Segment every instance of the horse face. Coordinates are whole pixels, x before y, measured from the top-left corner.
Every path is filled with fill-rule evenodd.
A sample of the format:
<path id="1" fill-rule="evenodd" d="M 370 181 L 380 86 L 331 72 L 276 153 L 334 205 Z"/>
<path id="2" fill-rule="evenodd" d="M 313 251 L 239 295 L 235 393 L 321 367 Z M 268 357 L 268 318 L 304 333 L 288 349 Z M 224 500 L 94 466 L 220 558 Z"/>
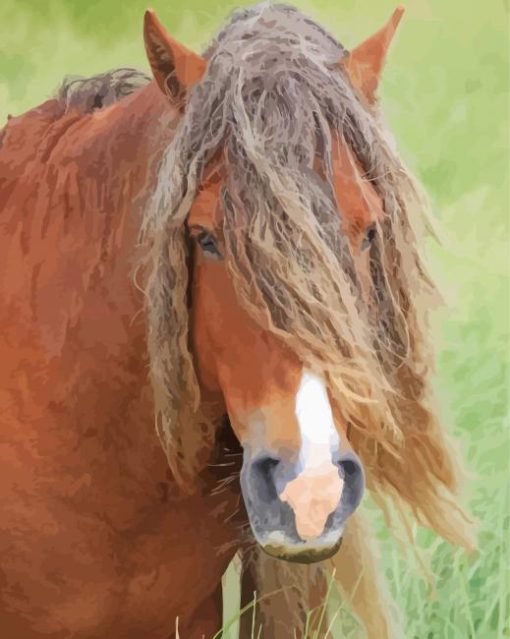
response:
<path id="1" fill-rule="evenodd" d="M 206 242 L 201 230 L 195 238 L 194 266 L 192 288 L 192 344 L 201 385 L 205 393 L 222 395 L 231 425 L 244 450 L 241 485 L 247 511 L 254 534 L 265 550 L 279 557 L 307 561 L 325 558 L 338 549 L 345 521 L 359 503 L 363 490 L 363 475 L 360 463 L 348 446 L 342 423 L 334 419 L 325 383 L 321 377 L 305 369 L 295 355 L 272 335 L 258 327 L 239 304 L 225 264 L 213 246 L 212 233 L 208 230 Z"/>
<path id="2" fill-rule="evenodd" d="M 306 562 L 323 559 L 333 554 L 340 545 L 344 524 L 359 503 L 364 489 L 363 471 L 359 460 L 349 447 L 342 416 L 332 410 L 325 379 L 315 371 L 307 370 L 295 355 L 273 334 L 262 329 L 240 305 L 228 269 L 228 261 L 221 233 L 221 213 L 217 204 L 221 181 L 217 176 L 203 186 L 188 217 L 187 225 L 194 244 L 191 289 L 191 343 L 203 398 L 212 398 L 226 408 L 232 427 L 244 450 L 241 485 L 247 511 L 255 537 L 267 552 L 277 557 Z M 381 211 L 381 204 L 371 186 L 362 180 L 359 166 L 349 149 L 339 143 L 334 145 L 336 183 L 335 188 L 344 227 L 365 293 L 370 290 L 369 253 L 363 250 L 373 231 L 373 223 Z M 168 35 L 152 12 L 147 12 L 145 22 L 145 45 L 155 79 L 165 95 L 182 111 L 186 93 L 206 72 L 207 63 Z M 402 13 L 399 8 L 385 27 L 351 53 L 343 63 L 366 103 L 373 103 L 386 52 Z"/>
<path id="3" fill-rule="evenodd" d="M 330 403 L 326 382 L 321 375 L 306 369 L 296 356 L 276 336 L 257 325 L 239 303 L 227 266 L 228 260 L 221 232 L 221 211 L 218 204 L 221 181 L 220 172 L 215 172 L 206 182 L 195 202 L 188 218 L 188 228 L 193 241 L 193 274 L 191 290 L 192 344 L 200 383 L 206 395 L 222 396 L 232 427 L 244 450 L 241 486 L 252 529 L 258 541 L 269 554 L 298 561 L 312 561 L 326 558 L 338 549 L 346 520 L 359 504 L 365 486 L 361 463 L 350 448 L 341 415 L 335 414 Z M 362 180 L 357 162 L 345 145 L 337 144 L 334 154 L 337 199 L 341 210 L 350 211 L 343 223 L 359 273 L 364 274 L 366 293 L 370 282 L 367 245 L 374 230 L 374 222 L 382 212 L 380 201 L 369 183 Z"/>

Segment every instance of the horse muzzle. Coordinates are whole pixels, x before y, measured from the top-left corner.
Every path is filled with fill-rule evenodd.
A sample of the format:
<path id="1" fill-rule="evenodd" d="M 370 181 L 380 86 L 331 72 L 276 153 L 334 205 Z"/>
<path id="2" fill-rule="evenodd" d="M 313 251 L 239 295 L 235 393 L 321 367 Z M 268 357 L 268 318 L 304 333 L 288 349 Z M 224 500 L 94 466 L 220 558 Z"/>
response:
<path id="1" fill-rule="evenodd" d="M 362 466 L 357 456 L 351 451 L 332 459 L 327 465 L 304 469 L 297 463 L 289 463 L 271 456 L 258 454 L 253 460 L 245 449 L 243 465 L 241 472 L 241 487 L 252 531 L 258 543 L 268 554 L 281 559 L 303 563 L 310 563 L 330 558 L 340 547 L 345 524 L 361 501 L 365 484 Z"/>

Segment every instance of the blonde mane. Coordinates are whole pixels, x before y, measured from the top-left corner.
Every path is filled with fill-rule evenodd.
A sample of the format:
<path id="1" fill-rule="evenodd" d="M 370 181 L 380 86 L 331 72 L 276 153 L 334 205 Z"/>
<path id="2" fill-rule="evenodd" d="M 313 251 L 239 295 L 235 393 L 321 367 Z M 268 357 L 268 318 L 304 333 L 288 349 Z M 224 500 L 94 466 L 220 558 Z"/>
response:
<path id="1" fill-rule="evenodd" d="M 417 519 L 453 542 L 472 545 L 466 517 L 456 498 L 460 474 L 434 405 L 429 380 L 433 365 L 427 314 L 437 296 L 421 260 L 421 242 L 426 226 L 426 206 L 416 185 L 390 143 L 378 114 L 362 105 L 339 61 L 345 50 L 332 36 L 291 6 L 264 4 L 236 12 L 205 53 L 209 62 L 206 75 L 189 96 L 186 108 L 162 163 L 157 189 L 144 221 L 143 240 L 150 248 L 147 305 L 152 382 L 155 390 L 158 432 L 174 474 L 188 489 L 211 454 L 216 426 L 203 417 L 198 385 L 188 343 L 188 240 L 184 223 L 201 184 L 204 168 L 217 152 L 223 152 L 227 176 L 221 193 L 227 264 L 242 306 L 259 325 L 278 336 L 309 366 L 326 372 L 335 408 L 350 425 L 350 440 L 365 467 L 370 488 L 376 493 L 407 502 Z M 360 279 L 339 219 L 333 188 L 332 149 L 335 137 L 351 149 L 385 205 L 370 252 L 373 295 L 367 303 L 361 294 Z M 317 156 L 326 168 L 322 177 L 313 170 Z"/>

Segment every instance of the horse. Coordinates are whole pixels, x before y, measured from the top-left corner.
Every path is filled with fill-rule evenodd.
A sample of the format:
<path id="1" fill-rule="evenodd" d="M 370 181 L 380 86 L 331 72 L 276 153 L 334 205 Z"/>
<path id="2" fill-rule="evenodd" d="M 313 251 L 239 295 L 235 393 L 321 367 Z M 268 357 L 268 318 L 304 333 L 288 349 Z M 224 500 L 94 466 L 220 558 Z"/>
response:
<path id="1" fill-rule="evenodd" d="M 128 68 L 64 83 L 55 97 L 8 122 L 0 134 L 1 268 L 0 356 L 1 360 L 1 627 L 6 637 L 23 639 L 167 637 L 218 637 L 222 623 L 222 575 L 235 555 L 241 556 L 242 609 L 257 592 L 257 615 L 242 614 L 241 636 L 288 637 L 302 636 L 308 609 L 321 605 L 331 570 L 372 639 L 397 636 L 371 533 L 358 507 L 366 486 L 382 506 L 387 499 L 406 506 L 419 521 L 452 542 L 470 547 L 474 540 L 457 493 L 463 476 L 432 397 L 433 354 L 427 317 L 436 290 L 423 262 L 420 242 L 427 229 L 426 203 L 419 186 L 405 168 L 383 123 L 377 92 L 385 57 L 403 11 L 398 8 L 383 29 L 349 52 L 321 26 L 291 6 L 265 3 L 236 11 L 201 56 L 173 39 L 150 9 L 144 16 L 144 42 L 153 78 Z"/>

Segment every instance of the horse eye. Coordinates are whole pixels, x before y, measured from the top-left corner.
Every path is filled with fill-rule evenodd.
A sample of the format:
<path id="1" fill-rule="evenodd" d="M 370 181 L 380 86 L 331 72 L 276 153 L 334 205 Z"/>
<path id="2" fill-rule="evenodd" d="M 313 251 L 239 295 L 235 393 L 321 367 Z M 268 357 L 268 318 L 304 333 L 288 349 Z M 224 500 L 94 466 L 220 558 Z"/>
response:
<path id="1" fill-rule="evenodd" d="M 204 252 L 210 256 L 220 260 L 222 257 L 221 253 L 218 248 L 214 236 L 210 232 L 203 230 L 197 237 L 197 241 Z"/>
<path id="2" fill-rule="evenodd" d="M 376 229 L 375 225 L 371 225 L 367 230 L 365 236 L 365 237 L 362 242 L 361 249 L 365 250 L 370 247 L 370 246 L 374 239 L 376 235 Z"/>

